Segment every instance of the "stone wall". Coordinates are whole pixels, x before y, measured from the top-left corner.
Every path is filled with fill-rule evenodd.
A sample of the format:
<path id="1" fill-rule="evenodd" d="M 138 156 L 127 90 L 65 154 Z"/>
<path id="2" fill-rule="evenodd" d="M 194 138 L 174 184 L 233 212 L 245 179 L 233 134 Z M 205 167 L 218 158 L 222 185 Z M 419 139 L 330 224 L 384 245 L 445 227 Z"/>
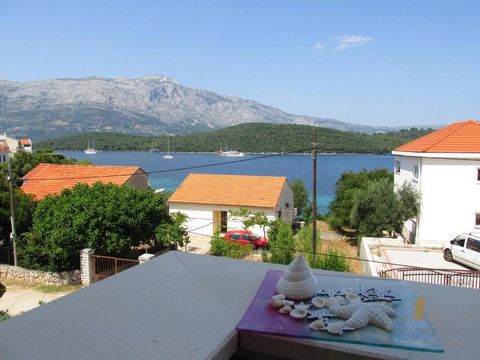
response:
<path id="1" fill-rule="evenodd" d="M 0 267 L 0 279 L 4 279 L 49 285 L 77 285 L 81 283 L 79 270 L 60 272 L 57 273 L 53 272 L 47 272 L 27 269 L 1 264 Z"/>

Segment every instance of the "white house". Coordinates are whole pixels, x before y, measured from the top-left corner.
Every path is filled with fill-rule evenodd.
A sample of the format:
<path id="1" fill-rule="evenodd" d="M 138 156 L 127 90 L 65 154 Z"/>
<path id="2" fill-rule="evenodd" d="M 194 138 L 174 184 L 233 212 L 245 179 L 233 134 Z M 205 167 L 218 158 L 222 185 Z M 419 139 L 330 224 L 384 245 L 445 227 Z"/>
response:
<path id="1" fill-rule="evenodd" d="M 7 162 L 8 160 L 9 155 L 9 151 L 10 151 L 6 141 L 2 139 L 0 139 L 0 163 Z"/>
<path id="2" fill-rule="evenodd" d="M 210 236 L 217 231 L 225 232 L 232 229 L 243 228 L 242 219 L 231 217 L 228 211 L 246 208 L 253 212 L 262 211 L 269 220 L 280 219 L 292 225 L 297 210 L 293 207 L 293 194 L 286 177 L 233 175 L 205 174 L 189 174 L 168 201 L 170 213 L 182 212 L 188 216 L 186 227 L 190 233 L 206 235 Z M 259 235 L 264 234 L 260 228 L 253 228 L 252 231 Z"/>
<path id="3" fill-rule="evenodd" d="M 10 151 L 11 154 L 14 154 L 20 150 L 21 150 L 21 146 L 19 141 L 18 139 L 7 136 L 5 132 L 3 135 L 0 135 L 0 140 L 4 141 L 8 147 Z"/>
<path id="4" fill-rule="evenodd" d="M 447 126 L 397 148 L 391 153 L 395 155 L 394 176 L 395 186 L 399 187 L 405 182 L 411 183 L 421 194 L 421 212 L 419 216 L 405 224 L 405 232 L 410 241 L 424 245 L 434 244 L 439 245 L 463 232 L 470 232 L 476 228 L 480 230 L 480 122 L 474 121 L 467 121 Z"/>

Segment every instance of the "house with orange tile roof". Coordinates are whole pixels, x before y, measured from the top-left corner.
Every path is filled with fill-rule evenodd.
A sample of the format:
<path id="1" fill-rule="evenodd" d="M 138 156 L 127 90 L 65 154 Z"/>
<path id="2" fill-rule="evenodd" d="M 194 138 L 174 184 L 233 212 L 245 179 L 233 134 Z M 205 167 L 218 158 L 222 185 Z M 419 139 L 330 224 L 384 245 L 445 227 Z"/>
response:
<path id="1" fill-rule="evenodd" d="M 405 182 L 412 184 L 421 194 L 421 213 L 417 218 L 406 222 L 403 234 L 412 242 L 428 245 L 433 244 L 440 245 L 459 234 L 476 230 L 480 232 L 480 122 L 470 120 L 452 124 L 396 148 L 392 153 L 395 157 L 394 174 L 395 187 L 399 187 Z"/>
<path id="2" fill-rule="evenodd" d="M 19 142 L 21 149 L 26 152 L 32 152 L 33 150 L 32 143 L 31 139 L 20 139 Z"/>
<path id="3" fill-rule="evenodd" d="M 96 182 L 111 183 L 118 185 L 131 185 L 138 189 L 143 189 L 148 188 L 148 175 L 141 167 L 135 166 L 109 166 L 87 165 L 77 165 L 51 164 L 41 163 L 23 177 L 24 182 L 21 188 L 25 193 L 33 195 L 36 200 L 40 200 L 48 195 L 59 194 L 65 189 L 73 188 L 76 184 L 83 183 L 91 185 Z"/>
<path id="4" fill-rule="evenodd" d="M 186 226 L 189 232 L 209 236 L 218 231 L 222 232 L 243 227 L 242 219 L 233 217 L 229 214 L 229 210 L 248 209 L 253 212 L 263 211 L 270 220 L 280 219 L 292 225 L 297 210 L 293 207 L 293 193 L 286 177 L 270 176 L 231 175 L 211 174 L 189 174 L 168 200 L 170 213 L 182 212 L 189 217 Z M 254 227 L 250 229 L 259 235 L 263 234 L 262 229 Z"/>

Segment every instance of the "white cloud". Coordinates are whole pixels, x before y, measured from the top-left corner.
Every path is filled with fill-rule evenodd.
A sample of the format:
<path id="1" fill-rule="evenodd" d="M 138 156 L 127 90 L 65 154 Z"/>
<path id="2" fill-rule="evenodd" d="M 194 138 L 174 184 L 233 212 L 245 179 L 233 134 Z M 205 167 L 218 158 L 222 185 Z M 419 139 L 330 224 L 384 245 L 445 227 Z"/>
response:
<path id="1" fill-rule="evenodd" d="M 375 38 L 366 36 L 354 35 L 345 34 L 345 35 L 336 36 L 335 39 L 336 40 L 338 44 L 336 48 L 334 49 L 337 51 L 344 50 L 363 45 L 374 40 L 374 39 Z"/>
<path id="2" fill-rule="evenodd" d="M 322 50 L 324 46 L 324 45 L 318 42 L 314 44 L 314 49 L 318 52 Z"/>

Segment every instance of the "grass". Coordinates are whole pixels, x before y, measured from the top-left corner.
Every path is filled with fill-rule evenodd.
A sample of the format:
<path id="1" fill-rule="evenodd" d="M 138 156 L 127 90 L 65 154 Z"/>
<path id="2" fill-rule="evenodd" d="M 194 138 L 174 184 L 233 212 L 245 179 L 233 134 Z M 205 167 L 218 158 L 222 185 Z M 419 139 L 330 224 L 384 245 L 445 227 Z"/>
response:
<path id="1" fill-rule="evenodd" d="M 82 287 L 81 286 L 81 285 L 46 285 L 42 284 L 44 285 L 38 285 L 33 288 L 36 290 L 47 294 L 56 293 L 60 293 L 71 292 L 77 290 Z"/>
<path id="2" fill-rule="evenodd" d="M 11 319 L 11 315 L 8 314 L 8 311 L 4 311 L 0 310 L 0 321 L 9 319 L 10 317 Z"/>

